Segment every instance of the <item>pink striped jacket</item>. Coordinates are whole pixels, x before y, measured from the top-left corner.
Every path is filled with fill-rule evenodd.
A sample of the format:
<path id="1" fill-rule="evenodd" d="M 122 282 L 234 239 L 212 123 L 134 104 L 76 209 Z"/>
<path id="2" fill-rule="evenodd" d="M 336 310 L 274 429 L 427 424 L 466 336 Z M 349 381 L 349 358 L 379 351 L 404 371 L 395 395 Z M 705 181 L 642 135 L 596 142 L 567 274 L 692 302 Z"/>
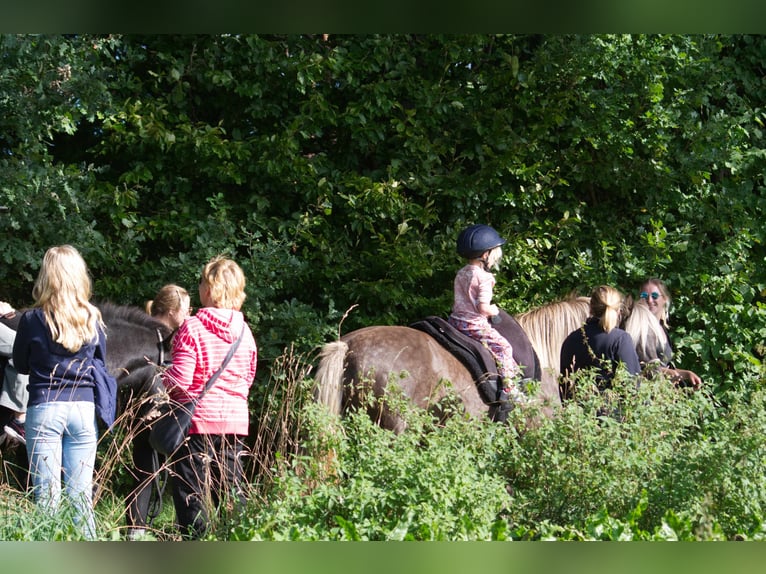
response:
<path id="1" fill-rule="evenodd" d="M 173 341 L 172 364 L 163 375 L 163 382 L 172 398 L 183 401 L 198 395 L 211 375 L 219 368 L 235 338 L 242 332 L 242 341 L 227 367 L 196 407 L 190 431 L 191 434 L 230 434 L 247 435 L 249 428 L 248 394 L 256 373 L 257 359 L 257 345 L 249 327 L 242 328 L 245 316 L 239 311 L 206 307 L 187 319 L 178 330 Z"/>

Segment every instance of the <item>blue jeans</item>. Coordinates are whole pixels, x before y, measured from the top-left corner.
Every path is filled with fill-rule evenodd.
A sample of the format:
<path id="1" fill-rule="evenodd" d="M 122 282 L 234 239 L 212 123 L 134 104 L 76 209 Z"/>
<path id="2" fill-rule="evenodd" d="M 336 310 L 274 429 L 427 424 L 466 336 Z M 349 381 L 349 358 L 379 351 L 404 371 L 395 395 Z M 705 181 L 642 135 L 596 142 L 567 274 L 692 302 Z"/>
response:
<path id="1" fill-rule="evenodd" d="M 70 402 L 60 401 L 35 405 L 28 408 L 25 425 L 28 456 L 35 500 L 45 510 L 55 513 L 60 505 L 62 478 L 66 496 L 73 512 L 75 523 L 81 528 L 85 537 L 95 539 L 95 519 L 92 502 L 93 476 L 97 445 L 97 426 L 94 402 L 85 401 Z"/>

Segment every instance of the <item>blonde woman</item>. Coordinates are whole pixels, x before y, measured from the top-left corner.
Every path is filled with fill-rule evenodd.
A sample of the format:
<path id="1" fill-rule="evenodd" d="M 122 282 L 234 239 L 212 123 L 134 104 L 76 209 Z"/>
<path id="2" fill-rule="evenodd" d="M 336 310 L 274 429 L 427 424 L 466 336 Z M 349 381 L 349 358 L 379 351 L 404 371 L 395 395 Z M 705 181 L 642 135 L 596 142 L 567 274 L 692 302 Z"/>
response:
<path id="1" fill-rule="evenodd" d="M 583 326 L 569 334 L 562 344 L 560 356 L 560 371 L 565 376 L 583 368 L 597 367 L 599 371 L 598 380 L 603 387 L 608 387 L 621 363 L 631 375 L 640 374 L 640 362 L 632 339 L 629 334 L 619 327 L 623 304 L 623 296 L 617 289 L 603 285 L 594 289 L 591 295 L 590 306 L 590 315 Z"/>
<path id="2" fill-rule="evenodd" d="M 242 455 L 244 448 L 244 438 L 249 432 L 248 394 L 256 373 L 257 357 L 256 342 L 240 310 L 245 298 L 245 277 L 241 268 L 229 258 L 217 257 L 206 264 L 202 271 L 199 289 L 201 308 L 180 326 L 173 341 L 172 364 L 163 374 L 163 383 L 173 399 L 186 401 L 197 397 L 210 377 L 222 364 L 234 341 L 241 336 L 240 343 L 224 371 L 197 404 L 188 438 L 171 457 L 172 490 L 178 524 L 185 538 L 198 539 L 207 533 L 210 511 L 222 505 L 239 510 L 244 508 Z"/>
<path id="3" fill-rule="evenodd" d="M 35 499 L 39 505 L 48 511 L 54 512 L 59 509 L 63 479 L 65 494 L 73 512 L 74 519 L 86 538 L 95 539 L 95 522 L 92 504 L 93 475 L 97 444 L 97 433 L 94 360 L 106 361 L 106 339 L 100 311 L 89 302 L 91 295 L 91 282 L 87 267 L 79 252 L 73 246 L 63 245 L 50 248 L 45 254 L 32 293 L 35 303 L 34 308 L 22 315 L 13 347 L 13 359 L 18 372 L 29 375 L 27 413 L 25 424 L 28 455 Z"/>
<path id="4" fill-rule="evenodd" d="M 668 338 L 668 346 L 665 350 L 662 365 L 662 372 L 675 382 L 681 384 L 686 383 L 696 389 L 702 388 L 702 380 L 696 373 L 690 370 L 677 368 L 673 365 L 672 360 L 673 349 L 670 343 L 669 322 L 669 313 L 671 302 L 671 294 L 666 284 L 658 278 L 650 278 L 643 281 L 639 294 L 639 302 L 647 306 L 660 323 Z"/>

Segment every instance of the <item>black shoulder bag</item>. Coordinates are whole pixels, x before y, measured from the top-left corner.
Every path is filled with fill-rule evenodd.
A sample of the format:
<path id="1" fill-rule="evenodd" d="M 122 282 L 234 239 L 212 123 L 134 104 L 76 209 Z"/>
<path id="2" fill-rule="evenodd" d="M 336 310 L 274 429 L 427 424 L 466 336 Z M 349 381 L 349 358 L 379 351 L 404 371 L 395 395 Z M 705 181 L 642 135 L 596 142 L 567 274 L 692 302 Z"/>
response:
<path id="1" fill-rule="evenodd" d="M 239 337 L 233 343 L 218 370 L 211 376 L 198 396 L 191 400 L 182 402 L 170 399 L 158 405 L 159 415 L 151 424 L 149 439 L 150 446 L 159 453 L 168 456 L 175 452 L 185 440 L 190 428 L 196 405 L 213 385 L 219 376 L 225 369 L 235 352 L 241 340 L 245 326 L 244 323 Z"/>

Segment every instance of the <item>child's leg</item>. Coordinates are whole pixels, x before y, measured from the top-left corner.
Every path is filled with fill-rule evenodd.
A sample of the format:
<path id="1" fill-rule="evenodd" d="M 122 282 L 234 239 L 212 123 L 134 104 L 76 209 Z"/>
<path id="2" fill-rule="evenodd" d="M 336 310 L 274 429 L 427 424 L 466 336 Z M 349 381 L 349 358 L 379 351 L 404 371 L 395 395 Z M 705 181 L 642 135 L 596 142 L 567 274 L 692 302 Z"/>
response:
<path id="1" fill-rule="evenodd" d="M 482 327 L 464 321 L 456 320 L 450 317 L 450 323 L 463 333 L 480 342 L 489 350 L 495 359 L 499 373 L 503 381 L 505 396 L 516 402 L 525 401 L 525 396 L 517 387 L 514 382 L 520 371 L 518 365 L 513 357 L 511 345 L 500 333 L 490 326 Z"/>
<path id="2" fill-rule="evenodd" d="M 483 342 L 494 356 L 498 365 L 498 369 L 500 373 L 505 379 L 512 380 L 518 376 L 519 372 L 519 368 L 517 363 L 513 357 L 513 352 L 512 347 L 508 341 L 494 329 L 490 329 L 490 331 L 483 336 Z"/>

